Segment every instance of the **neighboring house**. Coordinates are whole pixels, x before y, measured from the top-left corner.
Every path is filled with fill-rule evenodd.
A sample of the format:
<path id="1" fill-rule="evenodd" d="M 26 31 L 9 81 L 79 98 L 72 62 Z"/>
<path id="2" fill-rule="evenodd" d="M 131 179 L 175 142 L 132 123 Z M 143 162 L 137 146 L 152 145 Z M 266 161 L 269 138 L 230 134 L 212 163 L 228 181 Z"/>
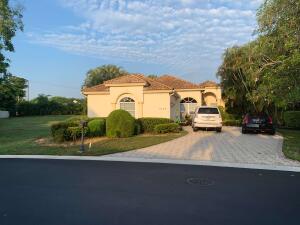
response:
<path id="1" fill-rule="evenodd" d="M 83 94 L 87 96 L 88 112 L 88 117 L 107 117 L 109 113 L 116 109 L 123 109 L 127 111 L 136 118 L 147 117 L 159 117 L 175 119 L 180 119 L 192 111 L 194 111 L 197 106 L 205 105 L 218 106 L 224 106 L 221 96 L 221 87 L 216 83 L 211 81 L 207 81 L 198 85 L 173 76 L 166 75 L 153 79 L 152 79 L 140 74 L 130 74 L 106 81 L 102 84 L 92 87 L 83 89 Z"/>

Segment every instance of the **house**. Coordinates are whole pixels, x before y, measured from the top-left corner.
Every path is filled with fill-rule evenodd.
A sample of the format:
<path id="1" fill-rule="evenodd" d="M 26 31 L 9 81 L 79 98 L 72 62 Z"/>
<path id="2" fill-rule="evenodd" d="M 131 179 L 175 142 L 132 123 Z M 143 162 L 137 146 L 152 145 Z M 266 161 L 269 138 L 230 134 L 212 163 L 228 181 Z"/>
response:
<path id="1" fill-rule="evenodd" d="M 129 74 L 107 81 L 102 84 L 88 88 L 83 89 L 83 94 L 87 96 L 88 114 L 89 117 L 107 117 L 109 113 L 116 109 L 123 109 L 127 111 L 136 118 L 147 117 L 155 117 L 170 118 L 175 120 L 180 119 L 194 111 L 197 106 L 207 105 L 212 106 L 224 106 L 221 96 L 221 88 L 216 82 L 209 81 L 199 84 L 192 83 L 174 76 L 166 75 L 153 79 L 140 74 Z"/>

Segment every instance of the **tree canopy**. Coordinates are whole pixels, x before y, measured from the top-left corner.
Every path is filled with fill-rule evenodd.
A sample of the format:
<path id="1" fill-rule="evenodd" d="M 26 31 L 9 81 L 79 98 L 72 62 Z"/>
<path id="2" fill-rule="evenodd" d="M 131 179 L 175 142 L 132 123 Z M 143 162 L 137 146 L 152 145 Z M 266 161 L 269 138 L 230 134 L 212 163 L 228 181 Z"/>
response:
<path id="1" fill-rule="evenodd" d="M 10 75 L 6 75 L 2 77 L 0 77 L 0 110 L 6 110 L 12 112 L 14 112 L 16 103 L 24 97 L 25 97 L 25 88 L 27 87 L 26 80 L 22 78 L 15 76 Z"/>
<path id="2" fill-rule="evenodd" d="M 83 87 L 89 87 L 101 84 L 105 81 L 108 80 L 127 74 L 127 71 L 123 70 L 122 68 L 115 65 L 104 65 L 90 70 L 87 72 L 86 77 L 84 82 Z"/>
<path id="3" fill-rule="evenodd" d="M 9 65 L 9 59 L 6 58 L 4 54 L 5 51 L 13 52 L 14 51 L 14 47 L 12 41 L 13 38 L 18 30 L 23 30 L 22 15 L 22 8 L 19 6 L 10 6 L 8 0 L 0 0 L 0 55 L 0 77 L 2 74 L 2 76 L 7 73 L 7 69 Z"/>
<path id="4" fill-rule="evenodd" d="M 256 31 L 257 39 L 242 46 L 235 46 L 226 50 L 224 54 L 223 64 L 219 67 L 217 75 L 220 77 L 228 108 L 233 111 L 240 110 L 242 114 L 248 111 L 268 111 L 275 114 L 278 109 L 284 109 L 294 106 L 300 102 L 300 0 L 266 0 L 261 6 L 257 13 L 257 17 L 258 27 Z"/>

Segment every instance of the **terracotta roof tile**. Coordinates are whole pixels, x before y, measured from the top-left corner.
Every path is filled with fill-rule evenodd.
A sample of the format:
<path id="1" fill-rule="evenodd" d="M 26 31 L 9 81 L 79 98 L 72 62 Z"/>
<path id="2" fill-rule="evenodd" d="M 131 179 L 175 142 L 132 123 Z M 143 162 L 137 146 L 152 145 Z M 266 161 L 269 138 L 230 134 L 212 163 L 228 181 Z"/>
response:
<path id="1" fill-rule="evenodd" d="M 156 80 L 162 83 L 175 89 L 195 89 L 199 88 L 199 85 L 193 83 L 182 79 L 174 76 L 166 75 L 164 75 L 155 79 Z"/>
<path id="2" fill-rule="evenodd" d="M 92 87 L 85 88 L 84 87 L 83 92 L 108 92 L 109 90 L 110 89 L 103 84 L 100 84 Z"/>
<path id="3" fill-rule="evenodd" d="M 142 74 L 129 74 L 106 81 L 103 84 L 97 85 L 93 87 L 83 89 L 83 92 L 108 92 L 109 90 L 109 84 L 135 83 L 140 83 L 145 84 L 144 88 L 146 89 L 144 90 L 162 90 L 183 89 L 195 89 L 207 87 L 214 87 L 219 86 L 218 84 L 212 81 L 206 81 L 198 85 L 182 79 L 173 76 L 167 75 L 162 76 L 154 79 L 147 77 Z"/>
<path id="4" fill-rule="evenodd" d="M 140 77 L 139 75 L 135 74 L 128 74 L 130 75 L 126 75 L 115 78 L 104 82 L 105 86 L 107 84 L 115 84 L 132 83 L 145 83 L 145 80 Z"/>
<path id="5" fill-rule="evenodd" d="M 216 87 L 221 86 L 219 84 L 213 81 L 211 81 L 207 80 L 207 81 L 200 83 L 199 86 L 204 88 L 205 87 Z"/>

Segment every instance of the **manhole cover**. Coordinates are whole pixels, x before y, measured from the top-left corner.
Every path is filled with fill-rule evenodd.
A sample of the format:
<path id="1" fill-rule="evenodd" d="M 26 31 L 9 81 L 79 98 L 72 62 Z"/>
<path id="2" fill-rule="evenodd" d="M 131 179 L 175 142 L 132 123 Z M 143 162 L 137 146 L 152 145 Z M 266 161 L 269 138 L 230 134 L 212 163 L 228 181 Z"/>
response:
<path id="1" fill-rule="evenodd" d="M 214 185 L 215 182 L 212 180 L 205 178 L 188 178 L 187 180 L 186 178 L 186 182 L 189 184 L 191 184 L 203 186 L 209 186 Z"/>

